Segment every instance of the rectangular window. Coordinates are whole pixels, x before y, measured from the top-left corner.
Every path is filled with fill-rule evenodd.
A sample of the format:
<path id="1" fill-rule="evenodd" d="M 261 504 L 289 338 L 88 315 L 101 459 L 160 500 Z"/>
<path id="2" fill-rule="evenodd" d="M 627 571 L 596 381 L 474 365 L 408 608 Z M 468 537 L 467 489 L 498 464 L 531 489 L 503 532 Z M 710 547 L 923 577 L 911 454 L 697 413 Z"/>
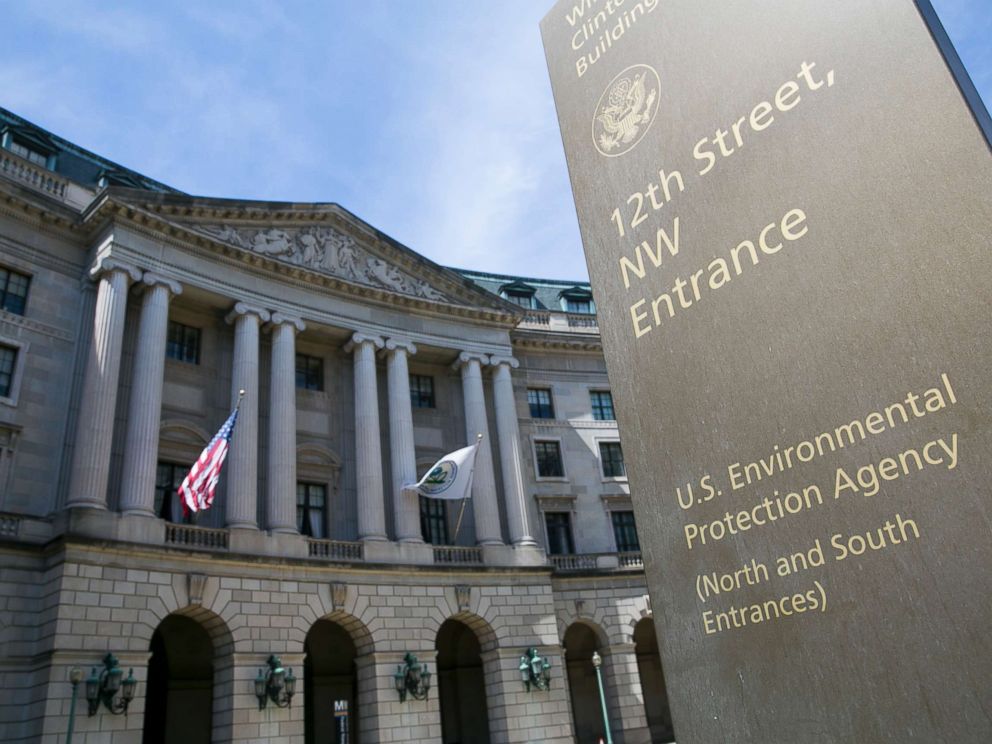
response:
<path id="1" fill-rule="evenodd" d="M 427 542 L 434 545 L 445 545 L 449 544 L 446 508 L 445 500 L 426 498 L 422 496 L 419 499 L 422 537 Z"/>
<path id="2" fill-rule="evenodd" d="M 26 302 L 30 281 L 29 276 L 0 267 L 0 307 L 9 312 L 20 315 L 25 315 Z"/>
<path id="3" fill-rule="evenodd" d="M 533 305 L 532 295 L 523 293 L 514 293 L 506 292 L 506 299 L 510 302 L 526 309 L 532 309 Z"/>
<path id="4" fill-rule="evenodd" d="M 607 478 L 621 478 L 626 477 L 624 462 L 621 446 L 619 442 L 601 442 L 599 445 L 603 476 Z"/>
<path id="5" fill-rule="evenodd" d="M 634 519 L 634 513 L 631 511 L 613 511 L 611 515 L 617 550 L 619 552 L 635 552 L 640 551 L 640 547 Z"/>
<path id="6" fill-rule="evenodd" d="M 168 321 L 166 357 L 178 361 L 193 364 L 199 364 L 200 356 L 200 329 L 192 327 L 173 321 Z"/>
<path id="7" fill-rule="evenodd" d="M 189 471 L 189 466 L 168 462 L 158 462 L 157 471 L 154 508 L 157 516 L 170 522 L 177 523 L 190 523 L 191 515 L 184 512 L 182 502 L 178 490 Z"/>
<path id="8" fill-rule="evenodd" d="M 566 311 L 572 313 L 579 313 L 590 314 L 592 313 L 591 302 L 588 300 L 578 300 L 566 299 Z"/>
<path id="9" fill-rule="evenodd" d="M 16 365 L 18 349 L 14 347 L 4 345 L 0 345 L 0 397 L 10 397 Z"/>
<path id="10" fill-rule="evenodd" d="M 615 420 L 615 415 L 613 405 L 612 395 L 610 391 L 591 391 L 590 394 L 592 410 L 594 420 L 610 421 Z"/>
<path id="11" fill-rule="evenodd" d="M 550 419 L 554 419 L 554 411 L 550 389 L 538 388 L 528 388 L 527 395 L 531 418 Z"/>
<path id="12" fill-rule="evenodd" d="M 410 375 L 409 382 L 410 387 L 411 403 L 413 408 L 435 408 L 435 403 L 434 384 L 433 377 L 421 375 Z"/>
<path id="13" fill-rule="evenodd" d="M 11 140 L 9 146 L 11 152 L 33 163 L 42 167 L 47 167 L 48 159 L 45 154 L 30 148 L 23 144 L 15 140 Z"/>
<path id="14" fill-rule="evenodd" d="M 296 354 L 295 363 L 296 387 L 300 389 L 318 391 L 323 391 L 324 387 L 324 382 L 323 359 L 303 354 Z"/>
<path id="15" fill-rule="evenodd" d="M 548 541 L 548 553 L 557 555 L 574 553 L 574 547 L 569 512 L 545 512 L 545 519 Z"/>
<path id="16" fill-rule="evenodd" d="M 326 502 L 326 485 L 303 482 L 297 482 L 297 527 L 301 534 L 307 536 L 315 538 L 322 538 L 326 537 L 325 524 Z"/>
<path id="17" fill-rule="evenodd" d="M 537 473 L 539 477 L 562 477 L 564 476 L 560 445 L 558 441 L 535 441 L 534 443 L 537 465 Z"/>

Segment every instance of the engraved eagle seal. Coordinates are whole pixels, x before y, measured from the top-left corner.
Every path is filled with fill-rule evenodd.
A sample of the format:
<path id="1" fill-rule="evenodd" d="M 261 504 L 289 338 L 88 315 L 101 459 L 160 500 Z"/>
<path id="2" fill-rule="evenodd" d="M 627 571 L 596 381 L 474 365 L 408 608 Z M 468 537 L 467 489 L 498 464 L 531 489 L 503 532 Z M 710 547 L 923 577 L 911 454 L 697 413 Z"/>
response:
<path id="1" fill-rule="evenodd" d="M 625 154 L 635 147 L 648 131 L 657 113 L 656 103 L 660 86 L 660 81 L 657 72 L 649 65 L 639 64 L 628 67 L 617 75 L 605 89 L 597 104 L 592 123 L 592 138 L 597 149 L 603 156 L 614 157 Z"/>

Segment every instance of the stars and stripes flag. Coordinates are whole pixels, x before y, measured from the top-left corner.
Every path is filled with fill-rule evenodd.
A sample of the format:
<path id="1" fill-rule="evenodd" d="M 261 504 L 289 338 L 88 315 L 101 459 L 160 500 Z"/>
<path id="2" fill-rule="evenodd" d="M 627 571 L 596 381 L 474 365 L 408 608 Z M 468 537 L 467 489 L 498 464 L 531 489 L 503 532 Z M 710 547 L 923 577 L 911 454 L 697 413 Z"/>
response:
<path id="1" fill-rule="evenodd" d="M 243 392 L 241 392 L 235 408 L 217 433 L 202 452 L 179 487 L 178 492 L 182 501 L 184 512 L 196 512 L 206 510 L 212 505 L 215 490 L 229 447 L 229 443 L 237 418 Z"/>

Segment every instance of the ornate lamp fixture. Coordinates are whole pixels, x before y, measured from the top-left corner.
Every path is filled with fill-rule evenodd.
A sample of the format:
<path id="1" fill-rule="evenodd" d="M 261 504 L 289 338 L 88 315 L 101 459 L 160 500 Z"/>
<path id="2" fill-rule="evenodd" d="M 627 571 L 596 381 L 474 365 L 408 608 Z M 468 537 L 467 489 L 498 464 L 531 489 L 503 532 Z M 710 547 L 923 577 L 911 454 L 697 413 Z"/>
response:
<path id="1" fill-rule="evenodd" d="M 296 679 L 291 669 L 285 670 L 282 666 L 280 658 L 271 654 L 267 660 L 268 670 L 259 669 L 258 675 L 254 681 L 255 693 L 259 703 L 259 710 L 264 709 L 270 699 L 277 706 L 281 708 L 291 706 L 291 700 L 295 693 Z"/>
<path id="2" fill-rule="evenodd" d="M 126 679 L 122 679 L 123 672 L 119 665 L 118 659 L 111 653 L 107 653 L 103 659 L 104 669 L 98 673 L 97 668 L 93 668 L 90 677 L 86 679 L 86 695 L 89 705 L 88 716 L 96 715 L 101 701 L 111 713 L 116 714 L 126 713 L 129 704 L 134 697 L 136 684 L 132 669 Z M 119 691 L 121 696 L 115 699 Z"/>
<path id="3" fill-rule="evenodd" d="M 406 701 L 407 693 L 417 700 L 423 700 L 427 698 L 430 685 L 431 673 L 428 669 L 427 664 L 420 664 L 416 656 L 409 652 L 404 656 L 404 665 L 398 665 L 394 678 L 395 686 L 400 698 L 401 703 Z"/>
<path id="4" fill-rule="evenodd" d="M 519 669 L 526 691 L 530 692 L 532 687 L 538 690 L 545 691 L 550 688 L 551 664 L 547 659 L 538 655 L 537 649 L 532 647 L 526 650 L 525 655 L 520 657 Z"/>

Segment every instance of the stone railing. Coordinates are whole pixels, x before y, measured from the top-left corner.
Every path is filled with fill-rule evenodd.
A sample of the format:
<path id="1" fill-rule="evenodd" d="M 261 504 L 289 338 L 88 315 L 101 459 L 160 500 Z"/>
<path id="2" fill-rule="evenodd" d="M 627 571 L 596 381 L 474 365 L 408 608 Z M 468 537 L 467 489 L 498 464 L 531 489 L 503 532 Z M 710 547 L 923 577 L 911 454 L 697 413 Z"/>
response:
<path id="1" fill-rule="evenodd" d="M 617 554 L 620 569 L 643 569 L 643 563 L 642 556 L 640 551 L 631 551 L 629 552 L 621 552 Z"/>
<path id="2" fill-rule="evenodd" d="M 482 550 L 480 547 L 446 546 L 433 546 L 433 562 L 437 565 L 482 565 L 483 561 Z"/>
<path id="3" fill-rule="evenodd" d="M 313 558 L 318 558 L 336 561 L 356 562 L 363 560 L 363 544 L 360 542 L 342 541 L 326 539 L 307 538 L 308 550 L 308 555 Z"/>
<path id="4" fill-rule="evenodd" d="M 57 176 L 49 171 L 7 151 L 0 151 L 0 174 L 22 182 L 37 190 L 44 192 L 60 200 L 65 200 L 69 184 L 67 180 Z"/>
<path id="5" fill-rule="evenodd" d="M 596 570 L 598 566 L 598 554 L 593 553 L 591 554 L 555 554 L 549 555 L 550 562 L 556 571 L 560 572 L 585 571 Z"/>
<path id="6" fill-rule="evenodd" d="M 593 314 L 577 313 L 567 313 L 559 311 L 539 310 L 529 310 L 520 325 L 522 329 L 546 330 L 553 332 L 595 334 L 599 333 L 597 316 Z"/>
<path id="7" fill-rule="evenodd" d="M 640 551 L 629 551 L 631 552 L 609 553 L 554 554 L 548 556 L 549 561 L 556 573 L 583 572 L 597 572 L 606 573 L 619 571 L 634 571 L 643 570 L 643 563 Z"/>
<path id="8" fill-rule="evenodd" d="M 229 530 L 200 527 L 178 524 L 166 524 L 165 544 L 195 549 L 218 550 L 229 550 Z"/>
<path id="9" fill-rule="evenodd" d="M 0 538 L 6 537 L 13 538 L 18 536 L 21 520 L 19 516 L 8 514 L 0 514 Z"/>

